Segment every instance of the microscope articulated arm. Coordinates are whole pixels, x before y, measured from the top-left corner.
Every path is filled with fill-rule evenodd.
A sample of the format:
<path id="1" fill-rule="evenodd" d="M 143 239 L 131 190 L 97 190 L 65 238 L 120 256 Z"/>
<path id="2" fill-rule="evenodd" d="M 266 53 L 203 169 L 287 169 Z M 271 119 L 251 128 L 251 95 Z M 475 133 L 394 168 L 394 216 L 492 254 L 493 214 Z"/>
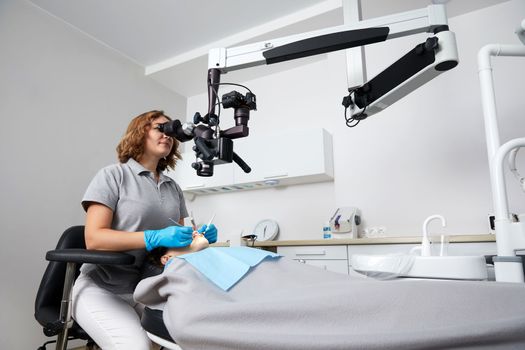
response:
<path id="1" fill-rule="evenodd" d="M 210 50 L 208 63 L 209 75 L 208 81 L 209 113 L 213 112 L 216 99 L 216 90 L 212 88 L 220 81 L 220 74 L 259 65 L 271 64 L 329 52 L 361 46 L 424 32 L 435 34 L 425 42 L 417 46 L 399 60 L 358 89 L 352 90 L 345 106 L 358 107 L 369 116 L 382 110 L 443 72 L 456 66 L 458 62 L 457 52 L 454 34 L 448 30 L 448 24 L 444 5 L 431 5 L 426 8 L 358 22 L 352 25 L 345 25 L 232 48 L 218 48 Z"/>
<path id="2" fill-rule="evenodd" d="M 256 110 L 256 97 L 250 90 L 245 96 L 235 91 L 223 95 L 221 102 L 217 103 L 221 74 L 259 65 L 276 63 L 380 42 L 395 38 L 426 32 L 433 34 L 425 42 L 418 45 L 389 67 L 365 84 L 351 90 L 343 100 L 345 115 L 349 107 L 352 117 L 346 120 L 349 127 L 349 121 L 359 121 L 382 110 L 441 73 L 456 66 L 458 61 L 454 34 L 448 30 L 447 18 L 444 5 L 431 5 L 426 8 L 330 28 L 237 47 L 212 49 L 209 54 L 207 85 L 208 89 L 208 111 L 203 117 L 197 112 L 192 123 L 182 124 L 176 121 L 166 123 L 162 130 L 182 142 L 194 139 L 196 160 L 192 165 L 200 176 L 213 176 L 213 165 L 235 162 L 247 173 L 251 169 L 233 150 L 233 139 L 245 137 L 249 134 L 248 122 L 251 110 Z M 233 107 L 235 126 L 228 129 L 220 129 L 220 112 L 216 115 L 215 110 L 220 103 L 224 109 Z"/>

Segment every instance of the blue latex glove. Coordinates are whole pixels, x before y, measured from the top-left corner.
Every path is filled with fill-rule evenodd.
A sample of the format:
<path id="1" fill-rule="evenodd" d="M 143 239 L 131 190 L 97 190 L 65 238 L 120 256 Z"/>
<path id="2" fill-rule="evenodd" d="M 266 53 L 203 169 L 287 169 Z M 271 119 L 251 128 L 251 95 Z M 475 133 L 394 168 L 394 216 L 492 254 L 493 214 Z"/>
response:
<path id="1" fill-rule="evenodd" d="M 157 230 L 148 230 L 144 231 L 144 239 L 147 251 L 151 251 L 153 249 L 161 246 L 170 248 L 185 247 L 191 244 L 192 240 L 192 236 L 193 230 L 191 227 L 183 226 L 170 226 L 163 229 Z"/>
<path id="2" fill-rule="evenodd" d="M 198 230 L 199 233 L 204 234 L 204 236 L 208 241 L 211 244 L 217 242 L 217 229 L 214 224 L 210 224 L 210 226 L 204 225 Z"/>

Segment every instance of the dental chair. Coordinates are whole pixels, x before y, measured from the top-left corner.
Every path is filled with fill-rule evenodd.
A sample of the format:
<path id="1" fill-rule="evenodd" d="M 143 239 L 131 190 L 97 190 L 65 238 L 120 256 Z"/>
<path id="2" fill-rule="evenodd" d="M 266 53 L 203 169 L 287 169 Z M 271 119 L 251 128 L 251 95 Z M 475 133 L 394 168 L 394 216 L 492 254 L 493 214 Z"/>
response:
<path id="1" fill-rule="evenodd" d="M 145 307 L 141 320 L 142 327 L 146 332 L 151 341 L 159 345 L 164 349 L 175 350 L 182 350 L 171 337 L 166 328 L 164 324 L 163 317 L 163 311 L 149 308 Z"/>
<path id="2" fill-rule="evenodd" d="M 49 337 L 57 336 L 56 349 L 66 350 L 68 340 L 77 339 L 87 340 L 88 347 L 94 344 L 87 333 L 71 318 L 71 294 L 74 281 L 78 277 L 80 266 L 84 263 L 101 264 L 128 265 L 134 263 L 134 257 L 128 254 L 120 252 L 96 251 L 86 249 L 84 238 L 84 226 L 73 226 L 64 231 L 59 240 L 55 250 L 47 251 L 46 258 L 49 262 L 42 279 L 36 296 L 35 307 L 35 318 L 43 327 L 44 334 Z M 46 345 L 56 341 L 47 341 L 37 350 L 46 350 Z"/>

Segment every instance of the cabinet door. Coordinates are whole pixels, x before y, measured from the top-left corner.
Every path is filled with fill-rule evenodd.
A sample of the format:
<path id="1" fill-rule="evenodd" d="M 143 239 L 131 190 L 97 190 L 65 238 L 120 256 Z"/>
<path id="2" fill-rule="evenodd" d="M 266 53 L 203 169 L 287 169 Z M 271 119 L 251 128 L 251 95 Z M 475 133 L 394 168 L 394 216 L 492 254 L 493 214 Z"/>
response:
<path id="1" fill-rule="evenodd" d="M 289 175 L 295 177 L 309 176 L 328 173 L 333 175 L 333 170 L 326 165 L 332 162 L 332 147 L 331 136 L 323 129 L 319 128 L 311 130 L 300 130 L 294 133 L 294 137 L 290 139 L 284 140 L 288 149 L 286 154 L 288 158 L 287 167 Z"/>
<path id="2" fill-rule="evenodd" d="M 260 182 L 267 182 L 273 180 L 278 180 L 286 184 L 321 181 L 333 179 L 333 161 L 331 136 L 323 129 L 317 128 L 275 133 L 271 135 L 263 135 L 251 136 L 236 143 L 235 147 L 236 151 L 248 164 L 253 170 L 247 174 L 238 167 L 234 167 L 234 179 L 237 184 Z"/>
<path id="3" fill-rule="evenodd" d="M 320 268 L 325 270 L 344 274 L 348 274 L 348 268 L 347 260 L 316 260 L 300 259 L 295 261 Z"/>
<path id="4" fill-rule="evenodd" d="M 241 168 L 235 165 L 234 172 L 235 183 L 240 184 L 258 182 L 263 182 L 267 180 L 285 178 L 289 176 L 289 172 L 290 162 L 295 161 L 290 158 L 290 149 L 283 146 L 278 137 L 272 137 L 265 139 L 255 137 L 252 139 L 248 138 L 242 143 L 239 142 L 238 148 L 236 144 L 236 152 L 252 169 L 250 173 L 244 173 Z"/>
<path id="5" fill-rule="evenodd" d="M 234 140 L 234 150 L 251 168 L 251 173 L 245 173 L 237 164 L 233 164 L 234 178 L 234 182 L 240 185 L 248 183 L 252 183 L 263 179 L 266 166 L 266 158 L 271 156 L 274 152 L 272 150 L 268 150 L 266 145 L 264 142 L 260 143 L 260 137 L 250 135 L 249 137 L 241 139 Z"/>
<path id="6" fill-rule="evenodd" d="M 282 255 L 288 257 L 292 259 L 315 260 L 348 260 L 347 249 L 345 245 L 333 245 L 329 246 L 322 245 L 320 246 L 283 246 L 277 248 L 277 252 Z"/>

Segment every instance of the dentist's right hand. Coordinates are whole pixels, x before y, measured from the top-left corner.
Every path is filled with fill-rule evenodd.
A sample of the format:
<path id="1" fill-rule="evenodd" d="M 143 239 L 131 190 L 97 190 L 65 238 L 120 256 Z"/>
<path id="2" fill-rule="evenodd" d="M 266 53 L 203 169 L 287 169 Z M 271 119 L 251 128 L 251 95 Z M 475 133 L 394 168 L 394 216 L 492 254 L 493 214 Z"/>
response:
<path id="1" fill-rule="evenodd" d="M 172 248 L 185 247 L 191 244 L 193 237 L 192 239 L 193 228 L 186 226 L 170 226 L 165 228 L 157 230 L 148 230 L 144 231 L 144 238 L 145 244 L 147 251 L 151 251 L 153 249 L 157 247 L 165 247 Z"/>

